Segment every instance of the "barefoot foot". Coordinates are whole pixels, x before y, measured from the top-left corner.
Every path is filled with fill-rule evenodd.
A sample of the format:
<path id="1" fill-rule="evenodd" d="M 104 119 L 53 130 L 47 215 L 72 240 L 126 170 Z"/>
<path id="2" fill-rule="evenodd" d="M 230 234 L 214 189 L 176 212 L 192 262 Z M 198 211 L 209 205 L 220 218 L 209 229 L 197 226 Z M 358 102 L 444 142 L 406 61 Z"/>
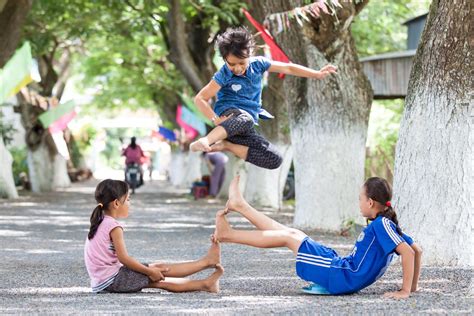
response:
<path id="1" fill-rule="evenodd" d="M 240 177 L 241 176 L 236 176 L 231 182 L 229 188 L 228 196 L 228 200 L 226 204 L 226 208 L 227 208 L 234 211 L 241 212 L 248 204 L 243 197 L 240 191 L 239 185 Z"/>
<path id="2" fill-rule="evenodd" d="M 211 234 L 211 241 L 213 241 L 206 255 L 203 259 L 206 263 L 207 267 L 211 268 L 215 268 L 219 263 L 220 265 L 221 257 L 221 253 L 220 244 L 213 240 L 217 240 L 215 236 Z"/>
<path id="3" fill-rule="evenodd" d="M 190 150 L 194 152 L 201 151 L 205 152 L 209 152 L 211 149 L 210 145 L 209 147 L 209 142 L 207 138 L 205 137 L 203 137 L 190 144 Z"/>
<path id="4" fill-rule="evenodd" d="M 216 213 L 216 228 L 214 234 L 214 239 L 220 242 L 224 242 L 228 241 L 229 236 L 232 231 L 232 229 L 227 220 L 225 217 L 227 209 L 223 210 L 221 210 Z"/>
<path id="5" fill-rule="evenodd" d="M 219 284 L 219 278 L 223 275 L 224 271 L 224 268 L 219 264 L 217 264 L 215 268 L 216 269 L 207 279 L 203 280 L 204 282 L 204 290 L 213 293 L 218 293 L 220 289 Z"/>

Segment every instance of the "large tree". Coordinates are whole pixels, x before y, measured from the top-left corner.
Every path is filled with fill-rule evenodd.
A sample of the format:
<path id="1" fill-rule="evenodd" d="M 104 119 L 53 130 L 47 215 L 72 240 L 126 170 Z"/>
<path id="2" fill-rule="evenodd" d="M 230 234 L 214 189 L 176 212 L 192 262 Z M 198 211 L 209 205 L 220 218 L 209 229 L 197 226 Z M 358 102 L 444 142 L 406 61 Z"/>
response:
<path id="1" fill-rule="evenodd" d="M 32 0 L 0 0 L 0 69 L 4 67 L 7 62 L 11 57 L 16 49 L 21 38 L 21 29 L 25 21 L 27 15 L 31 7 Z M 12 167 L 12 159 L 11 155 L 6 148 L 2 137 L 0 135 L 0 160 L 2 167 L 0 174 L 0 197 L 14 198 L 18 196 L 13 180 Z M 0 123 L 0 129 L 2 124 Z"/>
<path id="2" fill-rule="evenodd" d="M 394 186 L 394 206 L 399 210 L 401 226 L 414 235 L 425 251 L 426 262 L 465 266 L 474 266 L 473 247 L 473 221 L 474 211 L 472 194 L 474 186 L 473 179 L 472 95 L 474 65 L 472 57 L 472 19 L 474 8 L 471 0 L 458 0 L 455 5 L 447 1 L 433 0 L 424 30 L 414 61 L 396 151 Z"/>
<path id="3" fill-rule="evenodd" d="M 289 110 L 291 137 L 294 153 L 296 185 L 296 208 L 294 225 L 310 228 L 339 229 L 344 221 L 360 218 L 357 208 L 358 191 L 364 176 L 365 145 L 369 113 L 372 96 L 371 87 L 358 61 L 354 43 L 350 29 L 350 23 L 368 1 L 341 2 L 342 8 L 335 8 L 336 16 L 322 13 L 317 19 L 309 15 L 309 22 L 305 22 L 301 28 L 296 22 L 291 21 L 290 28 L 276 36 L 277 40 L 290 57 L 290 61 L 318 69 L 328 63 L 338 65 L 338 74 L 322 80 L 311 80 L 287 76 L 285 80 L 284 89 Z M 306 3 L 302 1 L 268 1 L 264 4 L 272 12 L 276 13 L 293 9 Z M 274 19 L 272 29 L 276 29 Z"/>

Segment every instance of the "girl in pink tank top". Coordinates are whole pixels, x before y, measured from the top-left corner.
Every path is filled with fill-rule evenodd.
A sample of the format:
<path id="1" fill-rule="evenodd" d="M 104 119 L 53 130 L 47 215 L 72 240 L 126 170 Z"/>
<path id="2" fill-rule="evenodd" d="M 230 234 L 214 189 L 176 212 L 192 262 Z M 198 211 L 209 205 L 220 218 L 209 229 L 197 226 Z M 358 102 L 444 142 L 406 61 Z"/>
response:
<path id="1" fill-rule="evenodd" d="M 91 225 L 85 244 L 84 257 L 86 267 L 91 280 L 92 291 L 96 293 L 101 292 L 137 292 L 144 288 L 158 288 L 173 292 L 202 291 L 219 292 L 219 279 L 224 270 L 220 264 L 220 248 L 218 243 L 212 243 L 208 253 L 199 260 L 174 264 L 160 263 L 143 264 L 128 255 L 124 240 L 123 227 L 116 219 L 128 217 L 130 197 L 128 191 L 128 185 L 122 181 L 108 179 L 99 183 L 95 192 L 95 198 L 98 203 L 93 212 L 90 219 Z M 183 278 L 209 268 L 216 269 L 208 278 L 200 280 L 191 280 Z"/>

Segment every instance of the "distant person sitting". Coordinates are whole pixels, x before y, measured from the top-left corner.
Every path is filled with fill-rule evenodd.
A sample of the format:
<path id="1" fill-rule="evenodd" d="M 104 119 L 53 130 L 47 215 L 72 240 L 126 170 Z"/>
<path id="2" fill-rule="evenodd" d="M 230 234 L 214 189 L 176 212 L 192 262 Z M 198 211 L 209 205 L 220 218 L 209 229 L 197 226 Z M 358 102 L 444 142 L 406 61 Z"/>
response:
<path id="1" fill-rule="evenodd" d="M 140 184 L 143 184 L 143 175 L 142 162 L 142 158 L 145 157 L 144 153 L 139 145 L 136 144 L 136 137 L 132 137 L 130 145 L 127 147 L 122 151 L 122 155 L 126 157 L 126 161 L 125 162 L 126 166 L 125 173 L 125 177 L 127 174 L 127 172 L 130 165 L 137 164 L 139 169 L 140 175 Z"/>
<path id="2" fill-rule="evenodd" d="M 215 198 L 221 189 L 225 179 L 225 166 L 228 161 L 228 157 L 221 152 L 204 152 L 202 155 L 207 164 L 209 171 L 211 175 L 210 180 L 210 184 L 209 195 Z"/>

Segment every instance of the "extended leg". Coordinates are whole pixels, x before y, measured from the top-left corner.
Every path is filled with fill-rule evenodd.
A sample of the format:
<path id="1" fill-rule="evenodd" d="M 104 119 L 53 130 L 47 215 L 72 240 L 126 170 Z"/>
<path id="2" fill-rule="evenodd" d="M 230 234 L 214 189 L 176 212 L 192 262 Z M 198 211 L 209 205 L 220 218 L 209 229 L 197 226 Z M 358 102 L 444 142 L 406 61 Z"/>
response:
<path id="1" fill-rule="evenodd" d="M 274 220 L 262 213 L 253 208 L 243 197 L 239 189 L 239 185 L 240 177 L 236 176 L 232 181 L 229 187 L 229 192 L 228 196 L 229 198 L 227 202 L 226 207 L 230 210 L 238 212 L 247 219 L 260 230 L 293 230 L 293 228 L 288 227 Z"/>
<path id="2" fill-rule="evenodd" d="M 150 264 L 152 266 L 168 269 L 165 273 L 164 271 L 163 274 L 166 278 L 171 277 L 185 277 L 196 273 L 209 268 L 215 268 L 220 262 L 220 244 L 213 242 L 206 255 L 202 258 L 198 260 L 189 262 L 179 263 L 174 264 L 160 263 L 159 262 Z"/>
<path id="3" fill-rule="evenodd" d="M 259 230 L 255 231 L 235 230 L 231 228 L 225 217 L 225 211 L 219 211 L 216 215 L 216 225 L 215 238 L 221 242 L 235 243 L 247 245 L 260 248 L 267 248 L 286 247 L 293 251 L 296 255 L 302 241 L 307 235 L 297 229 L 290 230 L 286 229 L 282 230 Z"/>
<path id="4" fill-rule="evenodd" d="M 211 274 L 208 278 L 201 280 L 193 280 L 182 278 L 172 278 L 166 277 L 164 281 L 156 282 L 151 282 L 149 285 L 150 288 L 158 288 L 166 290 L 172 292 L 182 292 L 201 291 L 205 291 L 215 293 L 219 292 L 219 279 L 222 275 L 224 271 L 223 267 L 219 263 L 216 266 L 216 271 Z"/>

